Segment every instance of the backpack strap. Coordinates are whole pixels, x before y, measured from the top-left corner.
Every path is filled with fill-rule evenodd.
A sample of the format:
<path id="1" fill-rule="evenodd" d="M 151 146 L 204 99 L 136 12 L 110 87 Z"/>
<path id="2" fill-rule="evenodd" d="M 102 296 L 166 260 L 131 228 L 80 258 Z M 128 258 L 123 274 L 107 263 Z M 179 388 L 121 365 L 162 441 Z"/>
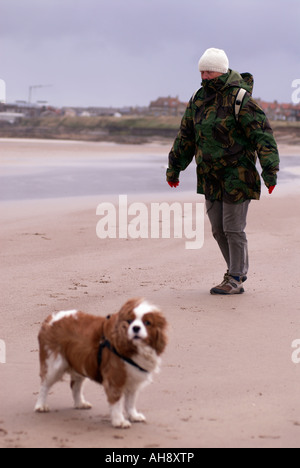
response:
<path id="1" fill-rule="evenodd" d="M 245 89 L 241 88 L 240 88 L 235 100 L 234 109 L 235 117 L 236 121 L 237 121 L 239 117 L 239 113 L 243 102 L 243 100 L 247 91 Z"/>
<path id="2" fill-rule="evenodd" d="M 193 103 L 195 98 L 195 97 L 198 92 L 198 90 L 199 92 L 201 88 L 199 88 L 199 89 L 195 91 L 191 99 L 192 99 Z"/>

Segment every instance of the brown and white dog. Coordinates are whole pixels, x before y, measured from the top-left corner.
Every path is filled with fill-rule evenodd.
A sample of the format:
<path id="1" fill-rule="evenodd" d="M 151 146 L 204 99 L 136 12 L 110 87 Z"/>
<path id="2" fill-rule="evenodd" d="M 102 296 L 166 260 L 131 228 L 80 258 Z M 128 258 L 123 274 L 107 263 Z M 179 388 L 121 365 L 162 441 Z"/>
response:
<path id="1" fill-rule="evenodd" d="M 39 333 L 41 389 L 35 408 L 35 412 L 49 412 L 46 401 L 50 388 L 68 372 L 71 376 L 71 386 L 75 407 L 79 409 L 88 409 L 92 406 L 84 399 L 82 388 L 84 380 L 88 378 L 99 383 L 103 384 L 111 410 L 111 418 L 113 427 L 127 428 L 131 426 L 130 422 L 145 422 L 145 416 L 137 411 L 135 404 L 138 391 L 142 385 L 151 380 L 151 375 L 159 369 L 160 357 L 167 344 L 166 333 L 166 320 L 157 308 L 142 299 L 130 299 L 121 309 L 118 313 L 105 318 L 86 314 L 75 310 L 59 312 L 48 317 L 43 324 Z M 128 418 L 124 417 L 124 408 Z"/>

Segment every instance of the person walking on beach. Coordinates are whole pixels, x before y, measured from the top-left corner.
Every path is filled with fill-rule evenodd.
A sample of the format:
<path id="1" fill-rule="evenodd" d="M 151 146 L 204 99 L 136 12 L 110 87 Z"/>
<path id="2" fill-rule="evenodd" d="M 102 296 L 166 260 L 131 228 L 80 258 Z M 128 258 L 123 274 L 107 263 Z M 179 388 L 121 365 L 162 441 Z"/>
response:
<path id="1" fill-rule="evenodd" d="M 271 195 L 277 183 L 277 173 L 279 169 L 279 156 L 276 142 L 268 120 L 265 114 L 252 97 L 253 77 L 249 72 L 241 74 L 229 68 L 229 61 L 225 52 L 220 49 L 211 48 L 206 50 L 198 62 L 202 78 L 202 86 L 192 97 L 184 114 L 179 131 L 169 155 L 169 163 L 167 171 L 167 182 L 172 187 L 178 187 L 180 172 L 187 168 L 195 155 L 197 166 L 197 193 L 205 195 L 207 212 L 212 227 L 212 231 L 227 265 L 227 271 L 222 282 L 210 290 L 211 294 L 233 295 L 243 293 L 249 267 L 247 238 L 245 232 L 248 209 L 251 199 L 259 200 L 261 192 L 261 180 L 256 167 L 257 155 L 262 169 L 262 178 Z"/>

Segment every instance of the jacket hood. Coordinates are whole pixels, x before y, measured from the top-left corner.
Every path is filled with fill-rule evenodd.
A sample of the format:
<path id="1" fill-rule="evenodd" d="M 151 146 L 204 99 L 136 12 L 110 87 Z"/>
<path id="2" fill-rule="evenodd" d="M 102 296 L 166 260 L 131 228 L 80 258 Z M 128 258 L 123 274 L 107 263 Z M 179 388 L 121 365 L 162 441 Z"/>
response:
<path id="1" fill-rule="evenodd" d="M 228 78 L 225 85 L 230 86 L 242 88 L 249 92 L 251 94 L 252 94 L 254 83 L 253 75 L 249 73 L 243 73 L 241 74 L 236 71 L 232 70 L 229 70 L 228 74 Z"/>
<path id="2" fill-rule="evenodd" d="M 252 94 L 253 86 L 254 82 L 253 77 L 250 73 L 243 73 L 241 74 L 236 71 L 230 69 L 227 73 L 213 79 L 205 80 L 202 81 L 202 86 L 204 90 L 204 96 L 208 97 L 227 88 L 234 87 L 242 88 Z"/>

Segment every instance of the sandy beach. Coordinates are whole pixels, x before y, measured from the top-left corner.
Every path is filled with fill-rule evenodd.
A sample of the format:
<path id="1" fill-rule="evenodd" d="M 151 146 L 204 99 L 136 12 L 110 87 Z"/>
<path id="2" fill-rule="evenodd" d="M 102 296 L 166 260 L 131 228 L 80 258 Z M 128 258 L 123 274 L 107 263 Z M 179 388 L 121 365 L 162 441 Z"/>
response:
<path id="1" fill-rule="evenodd" d="M 173 191 L 166 186 L 164 175 L 169 145 L 158 144 L 136 146 L 93 143 L 8 140 L 1 140 L 0 166 L 2 193 L 0 204 L 1 228 L 1 293 L 0 338 L 6 345 L 6 363 L 0 363 L 0 447 L 101 447 L 105 448 L 300 447 L 300 365 L 292 361 L 292 342 L 300 338 L 299 287 L 300 243 L 299 199 L 300 187 L 299 167 L 300 147 L 287 145 L 280 147 L 283 168 L 281 182 L 270 197 L 264 188 L 262 200 L 250 204 L 247 230 L 250 255 L 250 268 L 245 295 L 230 297 L 211 296 L 208 291 L 222 279 L 226 267 L 212 235 L 207 217 L 204 226 L 204 246 L 198 250 L 186 250 L 185 239 L 99 239 L 96 234 L 97 206 L 104 201 L 116 202 L 118 193 L 128 194 L 131 202 L 143 202 L 149 208 L 152 201 L 202 203 L 204 199 L 196 195 L 195 167 L 183 177 L 180 190 Z M 169 343 L 163 358 L 161 371 L 139 397 L 138 407 L 147 416 L 147 424 L 136 424 L 129 430 L 118 430 L 111 427 L 106 399 L 102 388 L 91 381 L 86 384 L 86 398 L 93 403 L 93 409 L 86 412 L 74 411 L 68 381 L 53 387 L 49 401 L 52 412 L 44 415 L 33 413 L 39 387 L 38 332 L 44 318 L 55 311 L 77 309 L 98 315 L 105 315 L 118 311 L 126 300 L 137 296 L 144 297 L 158 305 L 168 320 Z M 105 179 L 117 182 L 112 191 L 83 190 L 75 197 L 78 171 L 87 182 L 96 170 L 101 173 L 105 165 Z M 58 183 L 56 176 L 60 170 L 67 171 L 77 171 L 72 180 L 65 178 Z M 129 161 L 135 171 L 132 181 L 125 169 Z M 41 185 L 29 185 L 38 175 Z M 52 180 L 44 193 L 45 179 Z M 117 170 L 123 157 L 124 169 Z M 147 188 L 134 185 L 139 180 Z"/>

